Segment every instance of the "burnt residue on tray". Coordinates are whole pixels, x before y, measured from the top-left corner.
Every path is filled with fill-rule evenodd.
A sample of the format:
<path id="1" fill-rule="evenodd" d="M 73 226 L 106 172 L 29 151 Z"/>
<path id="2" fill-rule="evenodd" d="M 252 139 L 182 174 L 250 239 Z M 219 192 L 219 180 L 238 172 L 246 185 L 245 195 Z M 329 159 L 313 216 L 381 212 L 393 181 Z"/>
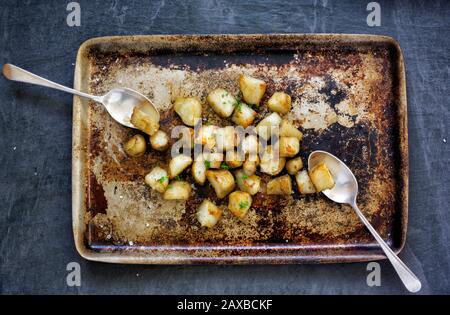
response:
<path id="1" fill-rule="evenodd" d="M 334 108 L 338 104 L 344 100 L 346 96 L 346 91 L 341 88 L 337 85 L 336 81 L 329 75 L 324 75 L 325 86 L 319 90 L 320 93 L 325 94 L 327 98 L 327 102 Z"/>
<path id="2" fill-rule="evenodd" d="M 91 171 L 88 178 L 88 185 L 89 187 L 87 197 L 87 203 L 86 207 L 92 214 L 94 216 L 99 213 L 106 213 L 107 205 L 107 201 L 105 197 L 103 188 L 98 182 L 95 175 Z"/>
<path id="3" fill-rule="evenodd" d="M 235 94 L 238 89 L 237 78 L 240 73 L 247 72 L 264 79 L 269 85 L 263 102 L 275 91 L 285 91 L 291 95 L 299 117 L 292 120 L 304 133 L 300 154 L 306 167 L 308 155 L 314 150 L 325 150 L 331 152 L 347 163 L 358 179 L 360 191 L 358 202 L 377 230 L 391 243 L 399 245 L 400 197 L 401 181 L 398 125 L 393 64 L 390 48 L 378 45 L 356 48 L 352 46 L 322 47 L 315 45 L 292 48 L 292 43 L 286 42 L 269 48 L 249 47 L 222 52 L 213 49 L 199 50 L 188 48 L 127 52 L 91 50 L 91 92 L 99 94 L 121 84 L 140 90 L 159 106 L 161 114 L 161 129 L 170 134 L 173 127 L 183 123 L 171 108 L 171 101 L 178 96 L 194 95 L 202 99 L 206 121 L 220 125 L 231 125 L 231 121 L 219 119 L 205 104 L 205 95 L 214 87 L 223 86 Z M 335 204 L 319 194 L 303 196 L 296 191 L 290 196 L 271 196 L 261 192 L 253 196 L 253 204 L 247 216 L 243 220 L 233 217 L 227 209 L 227 198 L 218 199 L 210 185 L 193 184 L 193 195 L 188 201 L 167 203 L 144 185 L 144 176 L 155 166 L 167 167 L 171 150 L 162 153 L 149 149 L 145 156 L 129 159 L 120 146 L 137 131 L 117 125 L 99 105 L 90 102 L 89 165 L 89 180 L 87 184 L 88 209 L 93 214 L 87 222 L 87 246 L 99 250 L 106 247 L 127 246 L 132 250 L 134 245 L 146 246 L 159 245 L 208 245 L 295 244 L 299 245 L 330 244 L 370 244 L 372 239 L 349 206 Z M 210 199 L 223 209 L 223 217 L 213 230 L 199 227 L 195 214 L 199 204 L 205 199 Z M 325 126 L 304 128 L 305 122 L 300 106 L 307 106 L 308 101 L 325 107 Z M 255 124 L 268 113 L 265 106 L 260 106 Z M 190 182 L 194 182 L 188 169 L 181 176 Z M 270 177 L 259 173 L 265 186 Z M 293 188 L 297 189 L 293 176 Z M 315 114 L 322 119 L 321 112 Z"/>

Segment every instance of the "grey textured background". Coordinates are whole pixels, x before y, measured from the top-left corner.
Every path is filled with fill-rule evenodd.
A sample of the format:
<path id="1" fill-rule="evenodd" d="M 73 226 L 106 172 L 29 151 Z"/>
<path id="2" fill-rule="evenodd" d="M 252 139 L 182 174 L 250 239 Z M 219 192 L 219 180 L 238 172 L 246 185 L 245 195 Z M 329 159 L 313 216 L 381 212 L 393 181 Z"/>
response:
<path id="1" fill-rule="evenodd" d="M 68 86 L 72 86 L 75 57 L 79 44 L 92 37 L 107 35 L 192 33 L 311 33 L 369 33 L 390 35 L 396 38 L 404 51 L 407 73 L 410 149 L 410 217 L 407 244 L 401 256 L 423 282 L 423 293 L 450 293 L 450 190 L 449 179 L 450 155 L 449 112 L 450 80 L 450 3 L 445 1 L 380 1 L 382 12 L 382 27 L 368 27 L 366 23 L 366 1 L 205 1 L 84 1 L 80 1 L 82 12 L 82 26 L 70 28 L 66 24 L 66 1 L 2 1 L 0 13 L 0 61 L 13 63 Z M 0 254 L 0 293 L 167 293 L 229 294 L 237 293 L 312 294 L 400 294 L 407 293 L 387 261 L 382 262 L 382 287 L 371 288 L 366 285 L 366 264 L 261 266 L 133 266 L 93 263 L 81 259 L 74 248 L 71 225 L 71 146 L 72 96 L 52 90 L 7 81 L 0 77 Z M 82 287 L 66 287 L 66 266 L 71 261 L 80 262 L 82 272 Z"/>

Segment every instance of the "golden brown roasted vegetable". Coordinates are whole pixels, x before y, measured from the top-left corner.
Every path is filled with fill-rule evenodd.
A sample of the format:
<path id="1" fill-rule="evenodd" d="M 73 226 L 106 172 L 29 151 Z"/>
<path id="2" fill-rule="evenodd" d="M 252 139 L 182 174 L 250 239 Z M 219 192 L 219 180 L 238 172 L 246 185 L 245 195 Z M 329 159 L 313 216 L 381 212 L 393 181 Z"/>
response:
<path id="1" fill-rule="evenodd" d="M 236 100 L 232 94 L 222 88 L 218 88 L 210 92 L 207 97 L 207 101 L 212 108 L 220 117 L 225 118 L 230 117 L 233 112 L 234 108 L 236 104 Z"/>
<path id="2" fill-rule="evenodd" d="M 192 162 L 193 161 L 191 157 L 189 156 L 183 155 L 179 155 L 175 157 L 170 160 L 169 165 L 169 175 L 170 179 L 172 179 L 178 175 L 183 172 L 183 170 L 187 168 Z"/>
<path id="3" fill-rule="evenodd" d="M 241 144 L 241 149 L 244 154 L 252 156 L 252 157 L 257 156 L 259 147 L 259 142 L 257 136 L 253 135 L 247 135 L 249 136 L 245 137 Z"/>
<path id="4" fill-rule="evenodd" d="M 170 182 L 165 191 L 163 197 L 163 199 L 168 200 L 185 200 L 189 198 L 191 194 L 192 189 L 190 184 L 188 182 L 184 181 L 172 181 L 174 182 Z"/>
<path id="5" fill-rule="evenodd" d="M 267 103 L 269 109 L 275 112 L 277 112 L 281 114 L 285 114 L 288 113 L 291 107 L 291 97 L 287 94 L 283 92 L 275 92 L 270 98 Z"/>
<path id="6" fill-rule="evenodd" d="M 240 156 L 237 152 L 233 150 L 234 151 L 228 151 L 226 154 L 226 165 L 230 168 L 237 168 L 243 165 L 244 160 L 244 156 Z"/>
<path id="7" fill-rule="evenodd" d="M 297 138 L 293 137 L 280 137 L 279 140 L 279 148 L 280 156 L 283 157 L 292 157 L 296 155 L 299 152 L 300 148 L 299 140 Z"/>
<path id="8" fill-rule="evenodd" d="M 227 170 L 221 169 L 223 170 L 209 170 L 206 172 L 206 176 L 209 182 L 210 182 L 216 193 L 217 197 L 221 199 L 228 195 L 230 192 L 234 190 L 235 186 L 235 181 L 233 175 Z"/>
<path id="9" fill-rule="evenodd" d="M 158 114 L 152 106 L 146 102 L 143 102 L 138 105 L 134 107 L 132 115 L 130 121 L 136 128 L 150 135 L 150 136 L 154 134 L 159 128 L 159 120 L 156 118 Z"/>
<path id="10" fill-rule="evenodd" d="M 280 126 L 280 137 L 294 137 L 301 141 L 303 136 L 302 132 L 300 131 L 293 125 L 288 121 L 286 120 L 282 120 Z"/>
<path id="11" fill-rule="evenodd" d="M 229 196 L 229 200 L 228 207 L 231 212 L 236 216 L 240 218 L 243 218 L 247 213 L 251 206 L 252 202 L 252 198 L 250 194 L 246 192 L 240 191 L 233 191 Z"/>
<path id="12" fill-rule="evenodd" d="M 195 181 L 199 184 L 202 185 L 205 183 L 206 177 L 206 172 L 207 168 L 205 164 L 205 161 L 200 160 L 198 161 L 194 161 L 192 166 L 191 171 Z"/>
<path id="13" fill-rule="evenodd" d="M 206 125 L 199 128 L 197 135 L 195 135 L 194 143 L 204 145 L 206 148 L 211 149 L 216 145 L 216 141 L 215 136 L 216 132 L 218 129 L 218 127 L 213 125 Z"/>
<path id="14" fill-rule="evenodd" d="M 295 177 L 299 192 L 302 194 L 311 194 L 316 192 L 316 190 L 308 174 L 308 170 L 303 170 L 301 171 L 295 175 Z"/>
<path id="15" fill-rule="evenodd" d="M 259 105 L 260 102 L 266 90 L 267 84 L 263 81 L 259 79 L 252 77 L 248 75 L 242 74 L 239 79 L 240 90 L 241 90 L 243 96 L 243 100 L 248 104 L 255 105 Z"/>
<path id="16" fill-rule="evenodd" d="M 236 182 L 240 190 L 248 193 L 252 195 L 254 195 L 259 192 L 261 184 L 261 179 L 259 176 L 255 175 L 247 175 L 243 170 L 239 170 L 235 172 L 236 180 Z"/>
<path id="17" fill-rule="evenodd" d="M 325 163 L 320 163 L 314 167 L 309 173 L 309 175 L 313 184 L 318 192 L 320 192 L 324 190 L 333 188 L 335 184 L 332 176 L 328 168 Z"/>
<path id="18" fill-rule="evenodd" d="M 169 183 L 169 178 L 166 170 L 163 169 L 159 167 L 154 167 L 145 177 L 145 183 L 151 187 L 153 189 L 161 193 L 164 193 Z"/>
<path id="19" fill-rule="evenodd" d="M 267 194 L 285 195 L 289 195 L 293 193 L 291 179 L 289 175 L 284 175 L 273 179 L 268 182 L 267 187 Z"/>
<path id="20" fill-rule="evenodd" d="M 140 156 L 144 154 L 146 150 L 146 143 L 145 139 L 142 135 L 136 134 L 138 135 L 135 135 L 126 142 L 124 146 L 124 150 L 128 156 L 135 157 Z"/>
<path id="21" fill-rule="evenodd" d="M 183 122 L 185 124 L 189 126 L 194 126 L 197 120 L 201 119 L 202 109 L 201 104 L 199 100 L 191 97 L 187 98 L 177 97 L 174 103 L 174 108 L 175 112 L 179 115 Z"/>
<path id="22" fill-rule="evenodd" d="M 218 152 L 233 150 L 237 143 L 238 142 L 237 135 L 233 126 L 229 126 L 225 127 L 216 129 L 215 134 L 215 147 Z"/>
<path id="23" fill-rule="evenodd" d="M 196 213 L 197 219 L 201 225 L 202 226 L 206 227 L 211 228 L 217 224 L 222 215 L 222 210 L 215 205 L 214 203 L 209 200 L 204 200 L 200 205 Z"/>
<path id="24" fill-rule="evenodd" d="M 277 150 L 273 150 L 271 145 L 267 146 L 265 151 L 261 159 L 260 166 L 261 173 L 262 172 L 271 175 L 276 175 L 280 173 L 284 167 L 286 162 L 286 160 L 284 157 L 280 157 L 278 152 L 275 151 Z"/>
<path id="25" fill-rule="evenodd" d="M 238 102 L 235 107 L 235 109 L 231 120 L 236 124 L 246 128 L 252 124 L 257 114 L 251 107 L 244 103 L 240 102 Z"/>
<path id="26" fill-rule="evenodd" d="M 243 169 L 244 173 L 250 176 L 255 174 L 257 167 L 260 163 L 259 157 L 256 155 L 257 156 L 247 158 L 245 162 L 243 164 Z"/>
<path id="27" fill-rule="evenodd" d="M 195 160 L 201 161 L 203 162 L 207 170 L 208 169 L 220 169 L 223 161 L 225 160 L 225 157 L 223 153 L 213 152 L 206 152 L 202 154 Z"/>
<path id="28" fill-rule="evenodd" d="M 288 174 L 293 175 L 294 175 L 298 172 L 303 168 L 303 163 L 300 157 L 297 157 L 286 162 L 286 166 L 285 166 L 288 173 Z"/>
<path id="29" fill-rule="evenodd" d="M 274 134 L 275 130 L 274 126 L 275 127 L 279 128 L 279 126 L 282 121 L 281 117 L 276 113 L 272 113 L 259 122 L 256 127 L 256 131 L 258 135 L 262 138 L 266 140 L 270 139 L 272 134 Z"/>
<path id="30" fill-rule="evenodd" d="M 163 131 L 162 130 L 158 130 L 156 133 L 151 136 L 150 137 L 150 141 L 152 148 L 158 151 L 165 151 L 169 146 L 169 138 L 167 134 Z"/>

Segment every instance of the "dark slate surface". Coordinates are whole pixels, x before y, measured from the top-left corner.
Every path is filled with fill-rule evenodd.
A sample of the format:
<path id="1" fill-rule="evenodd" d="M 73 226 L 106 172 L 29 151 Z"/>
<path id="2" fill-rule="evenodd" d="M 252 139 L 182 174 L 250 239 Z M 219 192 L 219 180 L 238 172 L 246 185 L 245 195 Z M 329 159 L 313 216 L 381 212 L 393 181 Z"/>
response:
<path id="1" fill-rule="evenodd" d="M 111 35 L 190 33 L 311 33 L 369 33 L 390 35 L 398 39 L 404 51 L 407 73 L 410 150 L 410 217 L 407 244 L 401 256 L 423 282 L 423 293 L 450 293 L 450 206 L 449 170 L 450 164 L 449 104 L 450 88 L 450 3 L 445 1 L 380 1 L 382 12 L 382 27 L 368 27 L 366 23 L 366 6 L 369 1 L 256 1 L 252 4 L 242 1 L 91 1 L 82 0 L 82 26 L 71 28 L 66 25 L 66 6 L 69 1 L 2 1 L 0 15 L 0 61 L 13 63 L 68 86 L 72 86 L 75 57 L 79 44 L 92 37 Z M 381 263 L 382 272 L 381 287 L 371 288 L 366 285 L 366 264 L 261 266 L 134 266 L 93 263 L 81 259 L 74 247 L 71 226 L 71 96 L 57 91 L 7 81 L 0 77 L 0 200 L 0 293 L 158 293 L 162 294 L 177 293 L 221 294 L 225 293 L 332 294 L 353 293 L 376 294 L 407 293 L 387 261 Z M 72 261 L 81 263 L 82 285 L 77 288 L 66 286 L 66 265 Z"/>

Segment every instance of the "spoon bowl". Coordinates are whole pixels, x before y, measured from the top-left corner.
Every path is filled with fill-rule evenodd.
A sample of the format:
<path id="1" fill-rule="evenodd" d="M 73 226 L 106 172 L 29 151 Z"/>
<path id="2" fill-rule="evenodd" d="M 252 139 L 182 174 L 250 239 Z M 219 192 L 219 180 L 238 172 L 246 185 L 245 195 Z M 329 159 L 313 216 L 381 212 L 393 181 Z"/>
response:
<path id="1" fill-rule="evenodd" d="M 100 101 L 105 107 L 110 115 L 117 121 L 123 125 L 132 128 L 136 128 L 130 121 L 133 110 L 136 106 L 143 103 L 147 103 L 151 105 L 152 115 L 156 121 L 159 121 L 160 117 L 159 113 L 155 107 L 149 99 L 140 93 L 131 89 L 127 88 L 116 88 L 109 91 L 108 93 L 101 97 Z"/>
<path id="2" fill-rule="evenodd" d="M 353 208 L 357 215 L 378 243 L 393 266 L 406 288 L 413 293 L 418 292 L 421 288 L 421 282 L 414 274 L 400 259 L 391 249 L 370 223 L 358 207 L 356 201 L 358 190 L 358 184 L 353 172 L 349 169 L 345 163 L 333 155 L 325 151 L 314 151 L 309 155 L 308 162 L 308 170 L 311 171 L 318 163 L 324 163 L 328 168 L 335 183 L 333 188 L 322 191 L 328 198 L 338 203 L 348 204 Z"/>
<path id="3" fill-rule="evenodd" d="M 333 155 L 325 151 L 318 151 L 311 153 L 308 159 L 308 170 L 310 171 L 318 164 L 325 163 L 332 175 L 335 185 L 333 188 L 322 191 L 328 198 L 336 202 L 349 204 L 356 201 L 356 197 L 358 193 L 358 184 L 356 179 L 352 172 L 343 162 Z"/>

